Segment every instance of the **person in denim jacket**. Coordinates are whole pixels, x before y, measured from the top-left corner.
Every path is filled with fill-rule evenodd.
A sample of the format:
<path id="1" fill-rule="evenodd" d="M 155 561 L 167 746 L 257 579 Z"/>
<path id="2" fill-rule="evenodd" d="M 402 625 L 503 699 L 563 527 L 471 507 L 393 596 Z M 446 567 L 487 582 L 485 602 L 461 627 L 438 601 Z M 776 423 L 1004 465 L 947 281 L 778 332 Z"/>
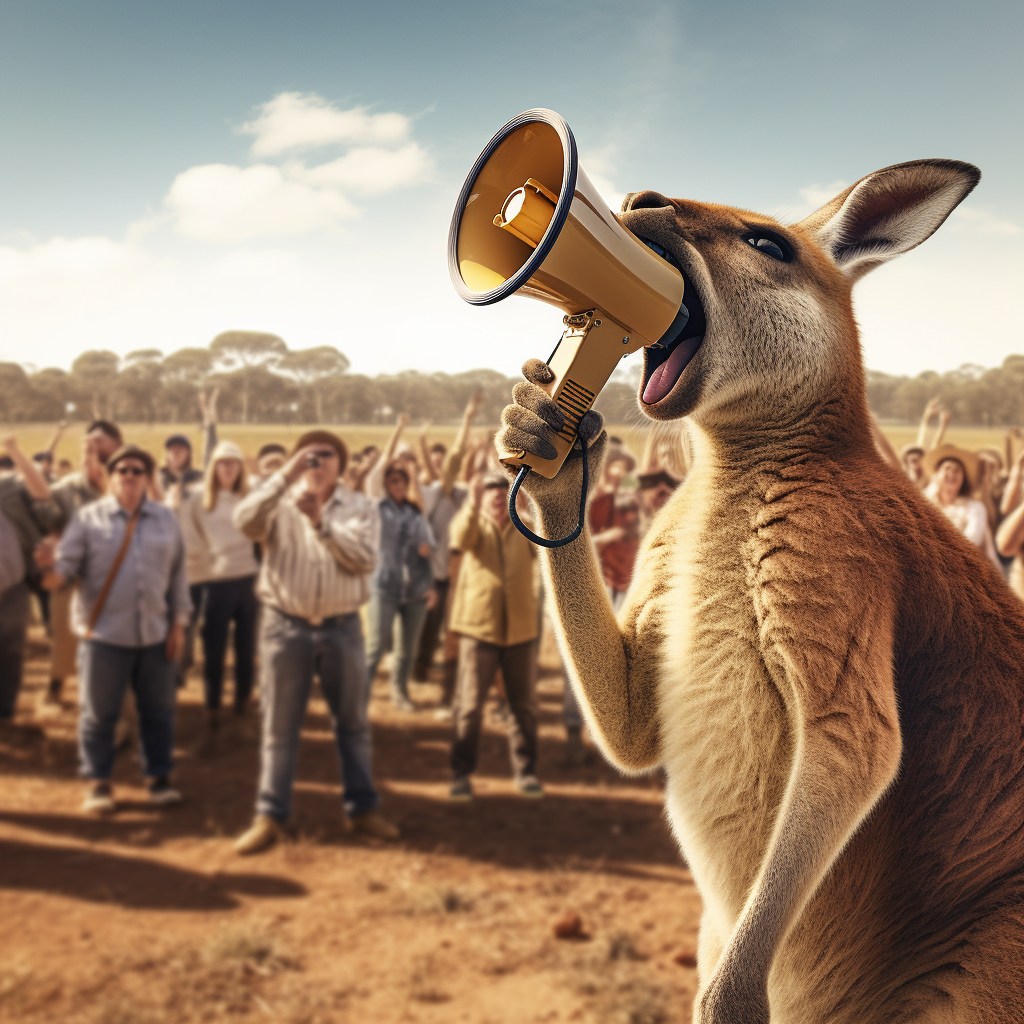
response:
<path id="1" fill-rule="evenodd" d="M 419 508 L 408 500 L 409 478 L 407 470 L 395 460 L 385 470 L 384 483 L 387 496 L 379 504 L 381 523 L 381 553 L 371 584 L 372 594 L 369 607 L 368 696 L 381 656 L 390 648 L 395 619 L 399 622 L 398 638 L 392 666 L 391 695 L 395 706 L 402 710 L 414 709 L 408 694 L 408 682 L 412 661 L 427 612 L 436 601 L 430 557 L 435 546 L 432 529 Z"/>

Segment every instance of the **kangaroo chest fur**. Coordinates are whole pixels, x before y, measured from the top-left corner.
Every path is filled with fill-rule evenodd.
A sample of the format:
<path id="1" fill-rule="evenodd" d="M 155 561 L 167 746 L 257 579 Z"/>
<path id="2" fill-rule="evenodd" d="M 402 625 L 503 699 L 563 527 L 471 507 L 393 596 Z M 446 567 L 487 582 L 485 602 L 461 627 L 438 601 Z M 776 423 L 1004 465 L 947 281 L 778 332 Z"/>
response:
<path id="1" fill-rule="evenodd" d="M 673 518 L 675 536 L 669 588 L 665 599 L 662 671 L 659 683 L 660 730 L 669 816 L 712 921 L 723 936 L 729 934 L 742 909 L 767 849 L 791 767 L 792 739 L 786 707 L 762 657 L 754 592 L 749 499 L 730 490 L 720 471 L 698 464 L 668 511 Z"/>

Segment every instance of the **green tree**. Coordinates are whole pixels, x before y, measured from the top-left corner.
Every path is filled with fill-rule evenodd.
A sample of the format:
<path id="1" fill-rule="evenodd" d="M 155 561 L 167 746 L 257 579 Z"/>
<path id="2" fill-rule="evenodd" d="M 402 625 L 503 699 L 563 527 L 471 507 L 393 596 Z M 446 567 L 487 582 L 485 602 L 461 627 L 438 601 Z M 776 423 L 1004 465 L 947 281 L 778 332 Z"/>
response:
<path id="1" fill-rule="evenodd" d="M 92 350 L 82 353 L 73 363 L 71 369 L 71 383 L 72 395 L 80 410 L 96 419 L 100 418 L 113 419 L 115 415 L 115 395 L 112 385 L 118 374 L 120 359 L 115 353 L 105 350 Z"/>
<path id="2" fill-rule="evenodd" d="M 116 389 L 119 413 L 126 419 L 135 422 L 144 421 L 151 424 L 157 419 L 157 406 L 161 396 L 162 374 L 162 352 L 155 349 L 145 349 L 132 352 L 124 357 L 124 364 L 116 380 Z"/>
<path id="3" fill-rule="evenodd" d="M 31 393 L 28 375 L 21 365 L 10 362 L 0 362 L 0 417 L 5 421 L 11 422 L 21 419 L 26 411 L 28 404 L 27 400 Z"/>
<path id="4" fill-rule="evenodd" d="M 209 344 L 216 368 L 225 372 L 237 372 L 236 378 L 241 389 L 241 420 L 243 424 L 249 422 L 249 408 L 254 372 L 258 368 L 272 370 L 288 352 L 286 343 L 277 335 L 262 332 L 231 330 L 217 335 Z"/>
<path id="5" fill-rule="evenodd" d="M 68 408 L 72 392 L 70 375 L 64 370 L 50 367 L 30 374 L 29 381 L 33 395 L 32 418 L 37 421 L 58 421 L 65 418 L 69 412 Z"/>
<path id="6" fill-rule="evenodd" d="M 309 397 L 316 423 L 324 423 L 324 399 L 331 383 L 347 371 L 350 365 L 349 358 L 332 346 L 320 346 L 308 349 L 288 352 L 277 365 L 276 370 L 296 381 Z"/>

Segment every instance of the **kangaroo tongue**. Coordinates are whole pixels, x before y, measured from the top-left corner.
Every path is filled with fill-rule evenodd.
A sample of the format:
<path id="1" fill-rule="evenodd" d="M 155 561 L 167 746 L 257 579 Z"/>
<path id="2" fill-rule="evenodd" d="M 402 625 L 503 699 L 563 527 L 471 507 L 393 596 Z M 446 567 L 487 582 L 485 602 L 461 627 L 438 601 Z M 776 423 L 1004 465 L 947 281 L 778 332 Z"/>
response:
<path id="1" fill-rule="evenodd" d="M 701 344 L 703 337 L 698 336 L 680 341 L 672 351 L 667 360 L 655 369 L 643 392 L 642 399 L 645 404 L 655 404 L 666 396 L 675 384 L 682 372 Z"/>

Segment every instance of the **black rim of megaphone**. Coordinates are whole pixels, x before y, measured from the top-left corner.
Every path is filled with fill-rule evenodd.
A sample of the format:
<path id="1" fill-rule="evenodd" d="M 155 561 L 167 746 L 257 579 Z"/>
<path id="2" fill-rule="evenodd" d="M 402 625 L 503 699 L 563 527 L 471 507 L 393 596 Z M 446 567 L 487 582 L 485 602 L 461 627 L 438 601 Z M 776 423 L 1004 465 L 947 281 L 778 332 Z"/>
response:
<path id="1" fill-rule="evenodd" d="M 455 210 L 448 239 L 448 258 L 450 274 L 455 288 L 462 298 L 471 304 L 484 305 L 500 301 L 520 289 L 530 278 L 546 257 L 565 223 L 576 188 L 578 157 L 574 136 L 566 121 L 557 113 L 548 109 L 539 108 L 525 111 L 502 126 L 481 153 L 469 174 L 462 189 Z M 559 199 L 553 216 L 543 237 L 532 255 L 514 275 L 498 287 L 486 292 L 471 291 L 463 280 L 458 262 L 457 246 L 460 223 L 472 191 L 472 187 L 487 161 L 501 143 L 512 133 L 521 127 L 531 123 L 545 123 L 554 128 L 562 141 L 564 169 Z"/>

